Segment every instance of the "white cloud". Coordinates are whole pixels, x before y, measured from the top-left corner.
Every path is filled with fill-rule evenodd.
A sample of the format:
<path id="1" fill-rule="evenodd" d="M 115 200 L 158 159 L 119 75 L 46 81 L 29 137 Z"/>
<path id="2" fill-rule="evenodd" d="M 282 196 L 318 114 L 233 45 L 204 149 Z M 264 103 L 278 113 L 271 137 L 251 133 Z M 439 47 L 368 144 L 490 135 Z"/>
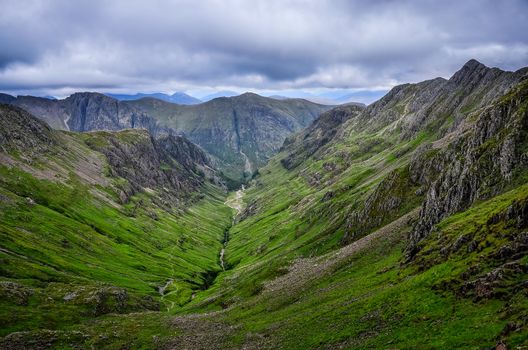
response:
<path id="1" fill-rule="evenodd" d="M 48 1 L 4 0 L 0 14 L 0 90 L 11 92 L 36 91 L 53 93 L 73 90 L 160 91 L 219 89 L 226 86 L 240 90 L 339 88 L 370 89 L 386 88 L 402 82 L 423 80 L 437 76 L 448 77 L 470 57 L 506 69 L 515 69 L 528 64 L 528 3 L 522 0 L 497 3 L 491 0 L 447 1 L 379 1 L 367 2 L 340 0 L 330 1 L 285 0 L 253 1 L 159 1 Z"/>

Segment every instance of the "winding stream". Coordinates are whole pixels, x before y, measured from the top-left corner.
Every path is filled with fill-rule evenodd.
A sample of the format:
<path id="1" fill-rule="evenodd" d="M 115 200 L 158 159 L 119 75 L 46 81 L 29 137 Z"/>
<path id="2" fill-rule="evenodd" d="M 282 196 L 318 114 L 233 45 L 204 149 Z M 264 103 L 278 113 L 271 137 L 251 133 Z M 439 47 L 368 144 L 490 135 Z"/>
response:
<path id="1" fill-rule="evenodd" d="M 238 190 L 237 190 L 234 197 L 225 201 L 224 204 L 236 210 L 236 212 L 232 218 L 232 225 L 234 225 L 237 217 L 241 214 L 243 205 L 243 201 L 242 199 L 244 195 L 245 190 L 245 186 L 244 185 Z M 224 232 L 223 245 L 222 249 L 221 249 L 219 258 L 221 267 L 225 272 L 225 263 L 224 259 L 225 249 L 229 240 L 229 232 L 227 228 Z"/>

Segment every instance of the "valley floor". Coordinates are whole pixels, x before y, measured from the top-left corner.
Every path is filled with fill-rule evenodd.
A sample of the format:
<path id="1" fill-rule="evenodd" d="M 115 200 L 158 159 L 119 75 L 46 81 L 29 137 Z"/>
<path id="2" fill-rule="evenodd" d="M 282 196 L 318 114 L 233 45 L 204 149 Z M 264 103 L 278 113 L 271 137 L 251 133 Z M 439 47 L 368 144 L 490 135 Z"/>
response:
<path id="1" fill-rule="evenodd" d="M 444 262 L 424 271 L 408 266 L 401 265 L 402 253 L 409 230 L 418 213 L 417 208 L 395 221 L 351 244 L 319 256 L 293 258 L 288 265 L 277 270 L 273 262 L 227 265 L 226 271 L 218 271 L 206 289 L 194 291 L 188 302 L 178 305 L 177 299 L 172 299 L 180 287 L 169 279 L 164 286 L 162 301 L 167 306 L 167 312 L 144 311 L 121 314 L 111 313 L 61 324 L 41 318 L 34 330 L 12 333 L 4 328 L 5 336 L 0 342 L 5 349 L 90 347 L 96 348 L 227 349 L 332 349 L 413 348 L 417 349 L 488 348 L 497 342 L 497 337 L 512 322 L 504 315 L 522 313 L 527 307 L 526 299 L 520 295 L 511 300 L 474 300 L 456 296 L 442 289 L 440 283 L 465 267 L 464 259 Z M 515 192 L 479 206 L 462 217 L 445 224 L 458 230 L 489 214 L 487 207 L 497 211 L 511 203 L 511 199 L 528 195 L 528 187 L 524 186 Z M 229 221 L 234 213 L 232 234 L 236 235 L 245 193 L 243 189 L 230 195 L 224 204 L 232 210 L 222 212 L 221 222 Z M 32 312 L 29 308 L 33 303 L 31 295 L 28 306 L 12 308 L 22 322 L 25 313 L 42 318 L 42 306 Z M 521 347 L 527 340 L 526 333 L 519 333 L 508 340 Z M 191 215 L 197 214 L 206 203 L 188 208 Z M 223 247 L 228 261 L 232 252 L 228 243 Z M 55 330 L 39 330 L 42 324 L 54 325 Z M 168 268 L 172 270 L 175 256 L 168 255 Z M 12 324 L 13 318 L 2 320 L 4 325 Z M 33 328 L 26 321 L 19 327 Z M 67 293 L 64 284 L 57 292 Z M 58 301 L 46 307 L 58 308 Z M 20 289 L 14 291 L 20 295 L 25 292 Z M 3 315 L 11 313 L 4 308 Z M 62 316 L 53 316 L 58 321 Z"/>

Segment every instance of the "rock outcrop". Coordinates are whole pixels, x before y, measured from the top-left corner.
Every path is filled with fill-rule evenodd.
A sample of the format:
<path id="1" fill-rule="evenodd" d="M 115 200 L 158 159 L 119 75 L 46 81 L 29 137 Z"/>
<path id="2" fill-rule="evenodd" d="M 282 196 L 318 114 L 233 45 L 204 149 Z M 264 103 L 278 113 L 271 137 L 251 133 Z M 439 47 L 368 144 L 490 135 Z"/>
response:
<path id="1" fill-rule="evenodd" d="M 85 136 L 85 142 L 93 149 L 104 154 L 110 166 L 109 176 L 123 178 L 128 181 L 127 185 L 121 187 L 120 198 L 122 202 L 126 202 L 131 195 L 144 190 L 157 190 L 159 195 L 170 199 L 173 204 L 179 199 L 189 198 L 204 182 L 207 174 L 214 181 L 214 172 L 205 153 L 189 141 L 182 137 L 169 135 L 154 138 L 146 130 L 138 130 L 130 129 L 114 133 L 106 132 L 94 132 Z"/>
<path id="2" fill-rule="evenodd" d="M 456 130 L 449 136 L 450 142 L 438 148 L 433 147 L 418 154 L 410 166 L 413 179 L 424 184 L 427 188 L 427 192 L 418 223 L 412 234 L 408 254 L 411 258 L 419 248 L 419 243 L 440 220 L 458 211 L 466 209 L 477 200 L 485 200 L 502 192 L 513 182 L 517 180 L 516 175 L 528 169 L 528 155 L 527 151 L 528 139 L 528 81 L 523 81 L 509 93 L 490 106 L 478 111 L 470 116 L 475 120 L 467 120 L 462 127 Z"/>
<path id="3" fill-rule="evenodd" d="M 36 152 L 41 152 L 49 149 L 56 144 L 57 140 L 53 134 L 53 130 L 44 122 L 34 117 L 27 112 L 19 108 L 7 105 L 0 104 L 0 149 L 6 153 L 17 152 L 30 156 Z"/>

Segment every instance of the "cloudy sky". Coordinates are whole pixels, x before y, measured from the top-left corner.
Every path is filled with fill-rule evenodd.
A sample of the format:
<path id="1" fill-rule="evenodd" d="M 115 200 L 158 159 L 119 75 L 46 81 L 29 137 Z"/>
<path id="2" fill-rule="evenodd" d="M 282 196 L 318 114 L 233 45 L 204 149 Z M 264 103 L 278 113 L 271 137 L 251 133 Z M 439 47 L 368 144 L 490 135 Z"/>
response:
<path id="1" fill-rule="evenodd" d="M 130 92 L 163 92 L 186 91 L 199 96 L 218 90 L 292 93 L 298 91 L 317 93 L 337 91 L 384 91 L 399 83 L 420 81 L 438 76 L 448 77 L 469 59 L 473 57 L 487 65 L 512 70 L 528 65 L 528 0 L 406 1 L 314 1 L 303 0 L 143 1 L 125 0 L 53 1 L 0 0 L 0 91 L 16 94 L 28 94 L 65 96 L 75 91 Z"/>

